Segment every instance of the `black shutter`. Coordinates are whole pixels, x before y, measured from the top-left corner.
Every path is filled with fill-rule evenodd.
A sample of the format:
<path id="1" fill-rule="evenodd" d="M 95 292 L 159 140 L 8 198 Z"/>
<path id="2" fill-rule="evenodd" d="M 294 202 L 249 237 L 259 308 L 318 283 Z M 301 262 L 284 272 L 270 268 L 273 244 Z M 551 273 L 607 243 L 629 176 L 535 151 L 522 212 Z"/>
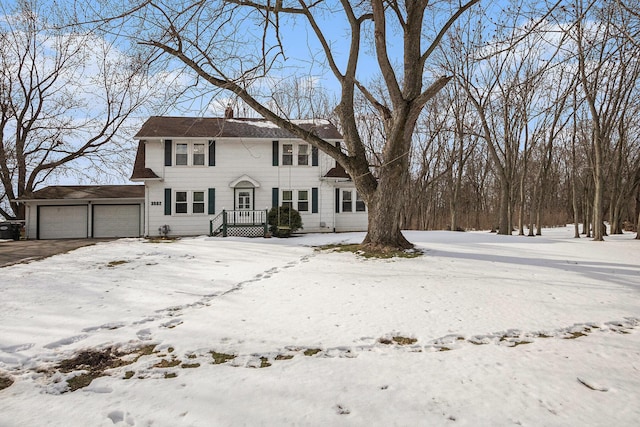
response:
<path id="1" fill-rule="evenodd" d="M 279 188 L 272 188 L 272 207 L 278 207 L 279 201 Z"/>
<path id="2" fill-rule="evenodd" d="M 338 213 L 340 212 L 340 189 L 336 188 L 335 191 L 335 212 Z"/>
<path id="3" fill-rule="evenodd" d="M 209 188 L 208 191 L 208 214 L 215 214 L 215 188 Z"/>
<path id="4" fill-rule="evenodd" d="M 274 166 L 278 166 L 279 164 L 279 141 L 272 141 L 272 165 Z"/>
<path id="5" fill-rule="evenodd" d="M 318 148 L 316 147 L 312 147 L 312 166 L 318 166 L 318 162 L 319 158 L 318 153 Z"/>
<path id="6" fill-rule="evenodd" d="M 172 140 L 166 140 L 164 141 L 165 147 L 164 145 L 165 153 L 165 166 L 171 166 L 172 164 Z"/>
<path id="7" fill-rule="evenodd" d="M 169 188 L 165 188 L 164 193 L 164 204 L 165 202 L 164 210 L 164 214 L 167 215 L 171 215 L 172 207 L 171 202 L 172 204 L 171 196 L 173 191 Z"/>
<path id="8" fill-rule="evenodd" d="M 318 213 L 318 189 L 319 188 L 316 187 L 312 188 L 312 213 Z"/>
<path id="9" fill-rule="evenodd" d="M 209 143 L 208 153 L 209 155 L 208 166 L 215 166 L 216 164 L 216 143 L 214 140 L 210 140 Z"/>

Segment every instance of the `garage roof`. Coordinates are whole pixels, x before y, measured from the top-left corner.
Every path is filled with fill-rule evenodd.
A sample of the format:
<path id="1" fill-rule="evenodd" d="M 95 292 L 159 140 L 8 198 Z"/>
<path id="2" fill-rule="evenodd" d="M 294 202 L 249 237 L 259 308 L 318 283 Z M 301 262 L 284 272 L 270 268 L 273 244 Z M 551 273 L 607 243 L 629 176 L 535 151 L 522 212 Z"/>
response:
<path id="1" fill-rule="evenodd" d="M 69 186 L 49 186 L 35 192 L 29 197 L 21 197 L 19 200 L 23 201 L 28 200 L 50 200 L 55 199 L 59 200 L 66 199 L 78 200 L 99 199 L 116 199 L 135 198 L 144 199 L 144 185 L 93 185 L 79 186 L 71 185 Z"/>

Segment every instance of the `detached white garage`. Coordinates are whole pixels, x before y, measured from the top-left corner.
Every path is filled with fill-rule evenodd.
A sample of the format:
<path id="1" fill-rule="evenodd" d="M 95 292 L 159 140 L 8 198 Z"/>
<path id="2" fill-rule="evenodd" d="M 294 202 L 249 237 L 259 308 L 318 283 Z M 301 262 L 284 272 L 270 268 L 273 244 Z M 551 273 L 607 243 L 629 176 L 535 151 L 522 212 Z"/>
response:
<path id="1" fill-rule="evenodd" d="M 144 185 L 105 185 L 103 186 L 50 186 L 35 192 L 29 198 L 25 197 L 18 200 L 26 205 L 26 238 L 31 239 L 99 238 L 138 237 L 142 235 L 144 228 Z"/>

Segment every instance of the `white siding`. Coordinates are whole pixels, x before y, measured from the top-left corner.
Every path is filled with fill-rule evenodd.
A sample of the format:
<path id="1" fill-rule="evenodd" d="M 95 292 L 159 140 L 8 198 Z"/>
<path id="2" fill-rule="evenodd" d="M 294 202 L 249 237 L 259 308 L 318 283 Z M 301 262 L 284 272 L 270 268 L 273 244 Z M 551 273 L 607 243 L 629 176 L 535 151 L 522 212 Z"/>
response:
<path id="1" fill-rule="evenodd" d="M 334 213 L 334 182 L 320 179 L 335 165 L 335 161 L 321 151 L 319 155 L 319 166 L 311 166 L 311 152 L 308 166 L 272 166 L 272 139 L 216 139 L 216 166 L 164 166 L 164 143 L 160 140 L 148 140 L 146 147 L 146 165 L 163 179 L 159 181 L 146 181 L 148 194 L 146 205 L 148 218 L 145 235 L 158 235 L 160 226 L 167 225 L 172 229 L 170 235 L 201 235 L 209 233 L 209 220 L 224 209 L 231 210 L 235 209 L 234 190 L 229 184 L 246 174 L 260 185 L 254 189 L 254 210 L 270 209 L 272 205 L 272 188 L 280 189 L 280 203 L 282 190 L 309 190 L 309 212 L 301 214 L 305 232 L 334 231 L 334 220 L 338 214 Z M 205 214 L 175 214 L 175 191 L 204 191 L 207 195 L 210 188 L 215 189 L 215 214 L 210 216 L 207 212 L 208 199 L 205 204 Z M 343 225 L 336 227 L 336 231 L 349 230 L 366 230 L 366 213 L 352 214 L 353 219 L 343 221 Z M 312 188 L 318 188 L 319 213 L 311 213 L 312 200 L 311 195 Z M 172 197 L 171 215 L 165 215 L 165 189 L 171 189 Z M 174 138 L 173 143 L 189 143 L 206 141 L 209 139 L 182 139 Z M 280 144 L 301 142 L 298 140 L 279 140 Z M 280 148 L 280 165 L 282 151 Z"/>

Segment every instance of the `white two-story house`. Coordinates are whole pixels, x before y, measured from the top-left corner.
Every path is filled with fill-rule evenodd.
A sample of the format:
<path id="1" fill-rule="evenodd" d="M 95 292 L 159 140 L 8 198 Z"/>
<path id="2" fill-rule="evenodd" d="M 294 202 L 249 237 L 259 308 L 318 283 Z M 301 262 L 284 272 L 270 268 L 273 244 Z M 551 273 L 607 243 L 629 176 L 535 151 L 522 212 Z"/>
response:
<path id="1" fill-rule="evenodd" d="M 244 222 L 254 225 L 264 222 L 266 211 L 272 207 L 287 205 L 299 211 L 303 224 L 303 232 L 366 231 L 367 227 L 367 210 L 350 177 L 333 159 L 290 133 L 263 119 L 235 118 L 229 111 L 226 118 L 150 117 L 135 136 L 138 141 L 138 149 L 131 181 L 144 183 L 145 192 L 144 221 L 144 235 L 191 235 L 216 234 L 222 230 L 223 220 L 233 226 Z M 329 142 L 340 145 L 342 137 L 334 125 L 325 120 L 299 120 L 297 124 Z M 228 228 L 224 233 L 246 235 L 252 228 Z M 254 235 L 262 235 L 263 230 L 255 226 Z"/>

